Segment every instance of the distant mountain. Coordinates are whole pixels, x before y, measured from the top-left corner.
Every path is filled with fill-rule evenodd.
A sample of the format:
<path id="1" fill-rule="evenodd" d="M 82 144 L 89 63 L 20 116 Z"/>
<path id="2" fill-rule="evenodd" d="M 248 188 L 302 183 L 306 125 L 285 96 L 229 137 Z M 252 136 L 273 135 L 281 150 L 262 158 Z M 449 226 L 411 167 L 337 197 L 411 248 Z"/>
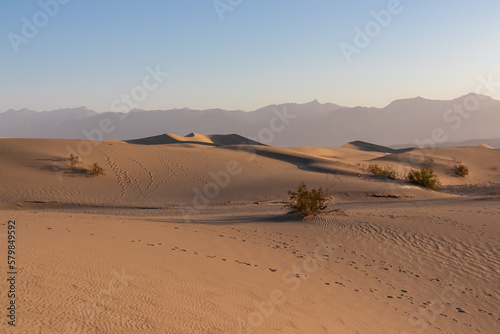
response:
<path id="1" fill-rule="evenodd" d="M 457 142 L 450 143 L 446 143 L 448 147 L 449 146 L 472 146 L 487 145 L 497 149 L 500 149 L 500 138 L 493 138 L 491 139 L 481 139 L 469 140 L 461 142 L 455 143 Z"/>
<path id="2" fill-rule="evenodd" d="M 452 142 L 462 142 L 479 138 L 498 138 L 500 133 L 498 126 L 500 122 L 500 102 L 489 97 L 475 94 L 470 94 L 451 100 L 431 100 L 420 97 L 397 100 L 382 108 L 352 107 L 344 107 L 331 103 L 322 104 L 316 100 L 303 104 L 291 103 L 267 106 L 254 111 L 247 112 L 239 110 L 229 111 L 220 109 L 198 110 L 189 109 L 155 110 L 134 110 L 127 114 L 110 112 L 98 113 L 83 107 L 40 112 L 26 109 L 10 110 L 0 114 L 0 137 L 23 138 L 61 138 L 65 139 L 126 140 L 150 137 L 167 133 L 183 136 L 190 133 L 202 133 L 237 134 L 264 144 L 288 147 L 296 146 L 335 147 L 357 140 L 376 143 L 384 146 L 399 147 L 403 144 L 407 146 L 425 146 L 429 145 L 442 146 Z"/>
<path id="3" fill-rule="evenodd" d="M 98 113 L 94 111 L 90 110 L 85 107 L 62 109 L 50 111 L 38 112 L 27 109 L 15 110 L 11 109 L 3 113 L 0 113 L 0 133 L 5 135 L 2 137 L 21 138 L 55 138 L 80 139 L 81 131 L 78 131 L 79 127 L 76 123 L 82 123 L 93 117 L 98 117 Z M 67 127 L 70 124 L 75 124 L 75 126 Z"/>
<path id="4" fill-rule="evenodd" d="M 500 138 L 491 138 L 489 139 L 476 139 L 468 140 L 460 142 L 447 142 L 440 144 L 436 145 L 436 147 L 454 147 L 473 146 L 477 146 L 486 145 L 496 149 L 500 149 Z M 404 144 L 402 145 L 392 145 L 390 146 L 396 149 L 401 148 L 406 148 L 411 146 L 411 144 Z"/>

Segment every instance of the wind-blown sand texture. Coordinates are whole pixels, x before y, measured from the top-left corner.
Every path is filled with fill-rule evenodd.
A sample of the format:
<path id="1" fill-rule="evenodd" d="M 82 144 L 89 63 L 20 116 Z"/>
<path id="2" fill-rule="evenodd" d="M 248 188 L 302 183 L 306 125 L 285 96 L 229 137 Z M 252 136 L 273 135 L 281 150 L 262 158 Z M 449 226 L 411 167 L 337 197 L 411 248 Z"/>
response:
<path id="1" fill-rule="evenodd" d="M 10 333 L 497 333 L 500 322 L 500 204 L 500 150 L 486 147 L 420 148 L 395 150 L 357 141 L 335 149 L 301 147 L 288 149 L 259 145 L 237 135 L 209 136 L 194 134 L 185 137 L 165 135 L 133 141 L 88 142 L 91 151 L 73 171 L 65 158 L 83 142 L 74 140 L 0 139 L 0 245 L 5 253 L 7 220 L 16 219 L 18 271 L 17 327 L 12 328 L 2 319 L 0 331 Z M 326 213 L 304 221 L 286 213 L 282 206 L 287 192 L 303 181 L 310 187 L 325 186 L 333 198 Z M 369 163 L 391 166 L 401 173 L 421 166 L 426 156 L 433 157 L 433 167 L 443 184 L 443 192 L 431 192 L 401 180 L 392 181 L 366 172 Z M 80 169 L 95 162 L 105 168 L 106 176 L 89 177 Z M 471 174 L 462 179 L 454 174 L 453 166 L 459 161 L 468 166 Z M 0 301 L 8 302 L 6 284 L 0 290 Z M 1 272 L 6 273 L 6 261 L 2 261 Z M 207 190 L 216 196 L 201 195 Z"/>

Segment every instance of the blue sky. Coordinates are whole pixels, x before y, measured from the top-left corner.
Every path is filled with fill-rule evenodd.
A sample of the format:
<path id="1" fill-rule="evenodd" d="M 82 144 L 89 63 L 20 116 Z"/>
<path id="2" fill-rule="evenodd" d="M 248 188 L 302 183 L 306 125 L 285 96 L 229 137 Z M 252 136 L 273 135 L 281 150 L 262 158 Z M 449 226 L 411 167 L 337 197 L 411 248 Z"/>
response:
<path id="1" fill-rule="evenodd" d="M 109 111 L 113 102 L 142 83 L 148 67 L 158 66 L 170 75 L 137 104 L 140 109 L 200 108 L 215 108 L 252 110 L 270 104 L 289 102 L 303 103 L 316 99 L 348 106 L 384 106 L 395 99 L 419 96 L 435 99 L 451 99 L 475 90 L 479 76 L 496 78 L 500 82 L 500 45 L 498 37 L 500 30 L 500 0 L 459 1 L 400 0 L 397 13 L 391 14 L 390 23 L 383 26 L 376 22 L 371 12 L 388 11 L 390 1 L 270 0 L 219 0 L 215 1 L 173 0 L 128 1 L 64 0 L 53 17 L 46 15 L 46 22 L 39 2 L 52 4 L 58 0 L 26 1 L 1 1 L 0 8 L 0 111 L 27 107 L 38 111 L 83 106 L 99 111 Z M 365 27 L 371 23 L 379 26 L 379 30 L 372 30 L 369 45 L 357 49 L 348 63 L 340 47 L 344 43 L 354 46 L 355 26 L 365 33 Z M 24 17 L 34 25 L 35 17 L 39 20 L 38 32 L 28 38 L 23 34 Z M 214 3 L 231 8 L 219 16 Z M 488 94 L 500 100 L 500 86 Z M 25 38 L 22 44 L 12 35 Z M 16 54 L 12 39 L 18 43 Z"/>

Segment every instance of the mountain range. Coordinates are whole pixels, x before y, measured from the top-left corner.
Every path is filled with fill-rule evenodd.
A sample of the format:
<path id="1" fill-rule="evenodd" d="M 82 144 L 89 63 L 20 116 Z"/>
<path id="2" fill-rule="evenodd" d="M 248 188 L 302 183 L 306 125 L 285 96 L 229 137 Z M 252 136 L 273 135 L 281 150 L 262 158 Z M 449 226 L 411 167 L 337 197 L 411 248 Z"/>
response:
<path id="1" fill-rule="evenodd" d="M 45 138 L 111 140 L 130 140 L 169 133 L 184 135 L 191 133 L 220 134 L 237 134 L 265 144 L 286 147 L 301 146 L 324 147 L 336 147 L 351 141 L 360 140 L 393 147 L 410 146 L 448 146 L 484 144 L 500 148 L 500 102 L 490 97 L 471 93 L 452 100 L 431 100 L 420 97 L 397 100 L 382 108 L 368 107 L 345 107 L 331 103 L 321 103 L 316 100 L 302 104 L 290 103 L 268 106 L 252 111 L 212 109 L 205 110 L 181 109 L 159 110 L 133 110 L 128 113 L 109 112 L 99 113 L 84 107 L 39 112 L 27 109 L 9 110 L 0 114 L 0 136 L 14 138 Z"/>

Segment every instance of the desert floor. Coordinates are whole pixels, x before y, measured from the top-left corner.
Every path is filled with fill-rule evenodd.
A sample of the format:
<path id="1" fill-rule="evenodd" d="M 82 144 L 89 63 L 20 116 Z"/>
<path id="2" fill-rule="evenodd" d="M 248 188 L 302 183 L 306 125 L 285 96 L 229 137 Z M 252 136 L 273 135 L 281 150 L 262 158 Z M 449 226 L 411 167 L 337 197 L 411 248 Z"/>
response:
<path id="1" fill-rule="evenodd" d="M 106 175 L 90 178 L 67 167 L 67 146 L 78 146 L 78 141 L 54 140 L 0 139 L 0 245 L 5 258 L 1 263 L 2 277 L 7 277 L 7 221 L 16 221 L 16 284 L 17 326 L 7 326 L 8 287 L 5 278 L 0 293 L 4 308 L 0 331 L 8 333 L 451 333 L 497 333 L 500 326 L 500 151 L 486 147 L 437 148 L 430 154 L 422 149 L 394 151 L 359 142 L 336 149 L 293 148 L 285 149 L 250 145 L 236 148 L 234 141 L 218 143 L 206 136 L 195 135 L 189 140 L 169 136 L 167 142 L 144 143 L 105 142 L 96 144 L 91 153 L 83 157 L 82 167 L 96 161 L 106 169 Z M 326 186 L 333 197 L 325 214 L 302 221 L 283 209 L 286 192 L 302 181 L 312 186 Z M 429 155 L 443 184 L 443 192 L 428 191 L 399 180 L 393 182 L 367 172 L 365 166 L 370 163 L 392 166 L 400 172 L 419 167 Z M 463 161 L 472 171 L 465 179 L 451 173 L 455 161 Z M 206 190 L 217 194 L 212 197 L 200 195 Z"/>

